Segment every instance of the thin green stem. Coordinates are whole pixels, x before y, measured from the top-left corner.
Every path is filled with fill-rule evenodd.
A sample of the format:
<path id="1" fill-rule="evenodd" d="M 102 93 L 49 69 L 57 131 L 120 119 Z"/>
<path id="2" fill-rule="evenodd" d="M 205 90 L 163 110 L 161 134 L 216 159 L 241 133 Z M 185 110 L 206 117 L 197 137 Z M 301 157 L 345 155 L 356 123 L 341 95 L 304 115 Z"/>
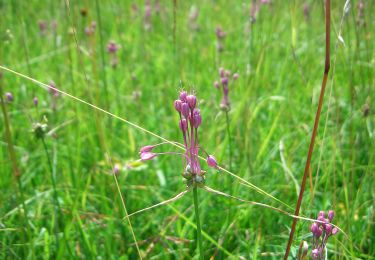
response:
<path id="1" fill-rule="evenodd" d="M 104 45 L 103 38 L 102 25 L 100 7 L 100 2 L 97 0 L 95 2 L 96 6 L 96 10 L 97 14 L 99 31 L 100 49 L 101 60 L 102 68 L 102 72 L 104 87 L 105 102 L 105 106 L 108 107 L 109 104 L 108 99 L 107 79 L 106 73 L 105 62 Z"/>
<path id="2" fill-rule="evenodd" d="M 199 251 L 200 257 L 199 255 L 199 259 L 204 259 L 203 255 L 202 238 L 200 221 L 199 212 L 198 197 L 198 193 L 196 185 L 193 189 L 193 194 L 195 211 L 195 215 L 197 230 L 197 239 Z"/>
<path id="3" fill-rule="evenodd" d="M 55 180 L 53 172 L 53 168 L 52 164 L 48 150 L 44 137 L 41 138 L 47 159 L 50 172 L 52 185 L 53 187 L 53 191 L 55 203 L 55 208 L 54 206 L 55 214 L 55 236 L 57 248 L 59 248 L 58 228 L 58 211 L 61 212 L 60 203 L 59 205 L 58 196 Z M 57 209 L 56 207 L 57 205 Z"/>
<path id="4" fill-rule="evenodd" d="M 47 146 L 44 138 L 41 138 L 46 155 L 48 162 L 49 167 L 51 176 L 51 180 L 53 187 L 53 191 L 54 195 L 55 205 L 57 205 L 57 209 L 55 206 L 55 211 L 56 221 L 55 226 L 56 230 L 55 237 L 56 235 L 56 239 L 57 249 L 59 244 L 57 225 L 58 227 L 58 218 L 57 220 L 58 213 L 61 213 L 61 217 L 63 218 L 63 213 L 60 204 L 58 200 L 58 195 L 57 191 L 55 178 L 53 172 L 53 165 L 51 161 Z M 63 235 L 65 244 L 68 250 L 69 256 L 73 256 L 71 249 L 69 245 L 68 240 L 66 236 L 65 231 L 63 231 Z"/>
<path id="5" fill-rule="evenodd" d="M 63 218 L 63 213 L 60 204 L 58 200 L 58 196 L 55 178 L 53 172 L 53 166 L 50 155 L 48 151 L 47 145 L 44 138 L 45 137 L 41 138 L 46 155 L 49 167 L 53 189 L 55 204 L 56 206 L 57 204 L 57 209 L 55 206 L 55 215 L 56 219 L 55 224 L 55 233 L 57 249 L 59 247 L 58 230 L 58 213 L 61 213 L 61 217 Z M 68 250 L 69 255 L 73 257 L 73 254 L 69 245 L 68 240 L 66 236 L 65 231 L 63 231 L 63 235 L 65 244 Z"/>
<path id="6" fill-rule="evenodd" d="M 226 116 L 226 121 L 227 135 L 229 147 L 229 170 L 232 171 L 232 145 L 231 141 L 230 126 L 229 116 L 228 111 L 225 112 Z"/>

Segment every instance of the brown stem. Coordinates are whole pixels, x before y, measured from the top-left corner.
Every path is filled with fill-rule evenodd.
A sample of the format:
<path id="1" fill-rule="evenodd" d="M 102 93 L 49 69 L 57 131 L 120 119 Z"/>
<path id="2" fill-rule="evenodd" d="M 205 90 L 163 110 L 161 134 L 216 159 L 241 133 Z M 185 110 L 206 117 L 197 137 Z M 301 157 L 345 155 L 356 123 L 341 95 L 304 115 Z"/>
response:
<path id="1" fill-rule="evenodd" d="M 5 131 L 5 139 L 7 143 L 7 146 L 11 163 L 12 163 L 13 174 L 17 182 L 20 177 L 20 172 L 18 167 L 17 162 L 16 154 L 14 149 L 10 128 L 10 124 L 8 116 L 7 108 L 5 104 L 6 101 L 3 97 L 3 93 L 1 83 L 0 84 L 0 102 L 3 115 Z"/>
<path id="2" fill-rule="evenodd" d="M 23 208 L 24 220 L 24 225 L 29 229 L 28 211 L 25 202 L 23 193 L 23 189 L 21 179 L 21 175 L 17 162 L 17 158 L 12 139 L 12 136 L 10 126 L 10 122 L 8 114 L 7 107 L 5 103 L 6 102 L 4 98 L 3 89 L 1 79 L 2 75 L 0 71 L 0 99 L 1 109 L 3 114 L 5 133 L 5 139 L 7 143 L 7 147 L 9 155 L 10 160 L 12 165 L 13 175 L 18 185 L 19 190 L 19 194 L 18 195 L 21 202 Z M 29 232 L 26 232 L 28 237 Z"/>
<path id="3" fill-rule="evenodd" d="M 309 172 L 313 150 L 314 149 L 315 139 L 318 127 L 324 96 L 328 75 L 330 67 L 330 0 L 326 0 L 325 3 L 326 6 L 325 15 L 326 44 L 325 63 L 324 73 L 321 88 L 318 106 L 317 111 L 315 117 L 314 125 L 310 143 L 303 177 L 300 191 L 294 215 L 298 216 L 299 214 L 305 188 L 307 176 Z M 284 260 L 288 258 L 295 231 L 296 226 L 298 219 L 294 217 L 290 233 L 289 238 L 284 257 Z"/>

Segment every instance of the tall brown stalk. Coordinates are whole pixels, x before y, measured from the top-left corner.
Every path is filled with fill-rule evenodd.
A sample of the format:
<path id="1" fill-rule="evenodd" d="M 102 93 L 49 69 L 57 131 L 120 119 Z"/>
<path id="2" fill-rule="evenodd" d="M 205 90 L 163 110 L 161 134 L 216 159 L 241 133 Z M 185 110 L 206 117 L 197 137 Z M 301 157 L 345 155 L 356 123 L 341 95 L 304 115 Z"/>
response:
<path id="1" fill-rule="evenodd" d="M 316 135 L 319 123 L 321 111 L 322 106 L 324 97 L 328 75 L 330 67 L 330 0 L 325 0 L 325 19 L 326 41 L 325 65 L 323 77 L 320 94 L 318 106 L 315 117 L 315 119 L 308 152 L 307 157 L 304 173 L 302 181 L 299 195 L 294 215 L 298 216 L 299 214 L 305 188 L 307 176 L 309 172 L 310 168 L 311 160 L 315 142 Z M 298 219 L 293 217 L 293 221 L 290 233 L 289 238 L 284 257 L 284 260 L 288 258 L 289 254 L 295 231 L 296 226 Z"/>

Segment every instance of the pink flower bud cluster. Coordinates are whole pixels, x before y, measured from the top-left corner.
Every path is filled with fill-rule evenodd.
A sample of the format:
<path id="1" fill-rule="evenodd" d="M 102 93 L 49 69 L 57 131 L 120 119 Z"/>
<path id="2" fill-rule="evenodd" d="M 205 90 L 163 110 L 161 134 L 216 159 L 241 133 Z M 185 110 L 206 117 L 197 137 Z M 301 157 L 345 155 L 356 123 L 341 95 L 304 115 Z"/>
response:
<path id="1" fill-rule="evenodd" d="M 51 80 L 48 86 L 48 90 L 51 95 L 51 107 L 54 112 L 57 108 L 57 101 L 59 96 L 59 92 L 57 87 L 54 81 Z"/>
<path id="2" fill-rule="evenodd" d="M 155 145 L 146 145 L 140 149 L 140 157 L 142 161 L 151 160 L 156 157 L 163 154 L 171 154 L 183 156 L 184 170 L 183 176 L 187 181 L 188 188 L 192 185 L 200 185 L 204 183 L 204 177 L 205 171 L 202 170 L 199 160 L 199 152 L 200 148 L 198 142 L 198 129 L 202 122 L 202 117 L 199 109 L 198 108 L 198 102 L 196 96 L 192 94 L 188 94 L 184 91 L 181 91 L 178 99 L 174 101 L 174 109 L 178 112 L 180 120 L 179 121 L 179 127 L 183 135 L 184 147 L 185 152 L 181 153 L 172 152 L 156 153 L 152 151 L 155 147 L 169 142 L 162 143 Z M 209 155 L 205 152 L 207 156 L 207 165 L 212 168 L 218 168 L 218 164 L 214 156 Z"/>
<path id="3" fill-rule="evenodd" d="M 5 95 L 7 102 L 11 103 L 12 101 L 13 103 L 14 98 L 12 93 L 11 92 L 7 92 L 6 94 L 5 92 Z"/>
<path id="4" fill-rule="evenodd" d="M 223 42 L 226 36 L 226 33 L 220 28 L 222 27 L 217 27 L 215 32 L 217 40 L 217 50 L 218 52 L 222 52 L 224 49 Z"/>
<path id="5" fill-rule="evenodd" d="M 53 97 L 58 97 L 59 95 L 59 93 L 56 85 L 54 81 L 51 80 L 48 86 L 49 86 L 48 89 L 51 95 L 55 96 Z"/>
<path id="6" fill-rule="evenodd" d="M 86 27 L 85 28 L 85 34 L 88 36 L 90 36 L 94 34 L 96 29 L 97 24 L 96 23 L 95 21 L 92 21 L 90 25 Z"/>
<path id="7" fill-rule="evenodd" d="M 119 48 L 118 44 L 115 43 L 117 42 L 111 41 L 107 44 L 107 51 L 111 57 L 111 62 L 110 60 L 111 67 L 115 69 L 117 67 L 118 63 L 117 52 Z"/>
<path id="8" fill-rule="evenodd" d="M 203 172 L 200 165 L 198 155 L 199 148 L 198 141 L 198 129 L 202 122 L 202 119 L 200 111 L 197 107 L 197 100 L 196 96 L 191 94 L 189 95 L 183 90 L 178 97 L 180 98 L 174 101 L 174 106 L 180 117 L 179 125 L 183 135 L 185 150 L 186 159 L 185 164 L 186 171 L 184 174 L 188 179 L 197 175 L 202 175 L 202 182 L 203 180 Z"/>
<path id="9" fill-rule="evenodd" d="M 335 214 L 333 210 L 329 210 L 327 214 L 323 211 L 319 211 L 317 218 L 317 222 L 315 222 L 311 225 L 310 229 L 313 235 L 313 244 L 312 255 L 313 259 L 324 259 L 324 253 L 328 238 L 333 235 L 334 235 L 338 232 L 338 228 L 334 227 L 331 223 L 333 219 Z"/>
<path id="10" fill-rule="evenodd" d="M 228 70 L 224 70 L 224 68 L 220 68 L 219 70 L 220 82 L 219 81 L 215 81 L 214 83 L 214 87 L 218 89 L 219 89 L 221 84 L 222 88 L 223 94 L 222 100 L 220 106 L 221 109 L 225 111 L 229 111 L 230 110 L 229 91 L 229 85 L 231 77 L 231 72 Z M 237 80 L 239 76 L 239 74 L 238 73 L 234 73 L 232 77 L 233 82 Z"/>
<path id="11" fill-rule="evenodd" d="M 144 11 L 144 26 L 145 30 L 150 30 L 152 25 L 151 23 L 152 13 L 152 6 L 150 0 L 146 0 L 145 2 Z"/>
<path id="12" fill-rule="evenodd" d="M 47 22 L 43 20 L 39 20 L 38 23 L 39 31 L 41 36 L 45 36 L 47 34 L 49 27 L 48 23 Z M 51 32 L 55 32 L 57 27 L 57 21 L 54 20 L 50 22 L 50 29 L 53 31 Z"/>

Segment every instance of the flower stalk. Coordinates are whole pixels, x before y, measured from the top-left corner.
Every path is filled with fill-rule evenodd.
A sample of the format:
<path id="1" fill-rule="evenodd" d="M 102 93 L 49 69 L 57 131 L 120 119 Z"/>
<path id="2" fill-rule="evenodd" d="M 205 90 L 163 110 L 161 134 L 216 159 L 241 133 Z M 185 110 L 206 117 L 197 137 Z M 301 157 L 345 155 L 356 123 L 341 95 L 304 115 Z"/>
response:
<path id="1" fill-rule="evenodd" d="M 218 169 L 218 165 L 214 156 L 208 154 L 204 149 L 199 146 L 198 129 L 202 122 L 202 117 L 200 111 L 197 106 L 198 102 L 196 96 L 192 94 L 188 95 L 186 91 L 181 91 L 178 99 L 174 101 L 174 107 L 179 115 L 179 127 L 183 136 L 183 146 L 185 151 L 183 153 L 173 152 L 154 152 L 153 149 L 170 142 L 164 142 L 154 145 L 148 145 L 141 147 L 139 154 L 140 154 L 140 160 L 143 161 L 151 160 L 160 155 L 168 155 L 173 154 L 182 157 L 184 170 L 182 174 L 183 178 L 185 178 L 187 186 L 187 191 L 193 188 L 193 200 L 195 211 L 195 216 L 197 232 L 197 244 L 199 252 L 199 259 L 203 259 L 202 233 L 199 212 L 198 187 L 204 187 L 205 175 L 206 171 L 202 170 L 199 160 L 199 151 L 202 150 L 207 157 L 206 161 L 208 166 L 215 169 Z M 156 205 L 155 206 L 163 205 L 171 201 L 174 201 L 180 198 L 183 194 L 181 193 L 172 199 Z"/>

